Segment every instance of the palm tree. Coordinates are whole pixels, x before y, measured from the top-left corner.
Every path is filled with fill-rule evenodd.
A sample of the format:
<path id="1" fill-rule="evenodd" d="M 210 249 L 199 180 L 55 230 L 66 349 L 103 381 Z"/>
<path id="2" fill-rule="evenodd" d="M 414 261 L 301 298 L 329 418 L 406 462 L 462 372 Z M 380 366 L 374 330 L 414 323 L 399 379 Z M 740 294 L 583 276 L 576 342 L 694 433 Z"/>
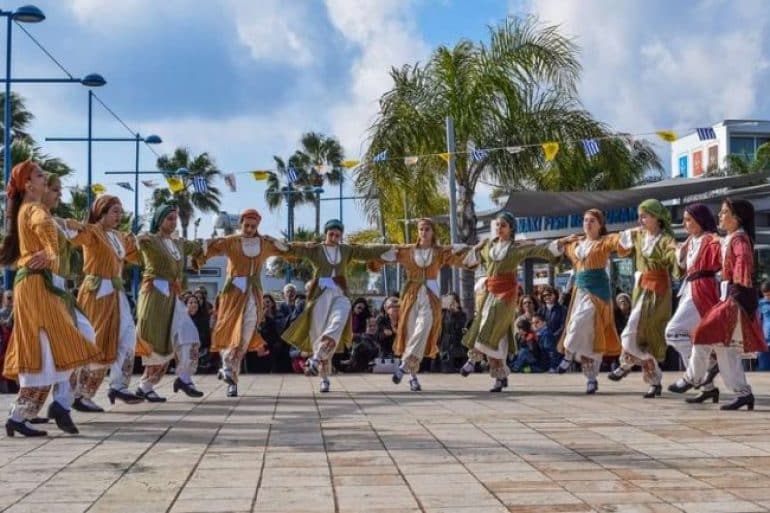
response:
<path id="1" fill-rule="evenodd" d="M 463 39 L 453 47 L 439 46 L 426 64 L 407 65 L 391 71 L 393 87 L 380 98 L 380 114 L 371 128 L 367 160 L 384 150 L 393 156 L 437 153 L 445 147 L 445 119 L 450 116 L 454 121 L 456 146 L 459 152 L 479 148 L 534 145 L 516 153 L 492 151 L 478 160 L 465 153 L 456 155 L 456 180 L 458 188 L 458 229 L 461 242 L 473 244 L 477 239 L 474 199 L 476 187 L 482 178 L 512 189 L 545 186 L 554 190 L 594 187 L 624 187 L 635 182 L 650 167 L 660 170 L 660 163 L 646 145 L 634 151 L 620 140 L 602 139 L 599 159 L 586 159 L 579 144 L 580 139 L 611 136 L 606 126 L 593 119 L 581 106 L 576 94 L 580 69 L 577 46 L 554 26 L 543 26 L 533 17 L 507 19 L 489 30 L 489 41 L 476 43 Z M 435 196 L 446 196 L 440 190 L 446 176 L 446 162 L 434 156 L 420 160 L 413 172 L 399 159 L 367 166 L 357 177 L 356 186 L 359 192 L 378 190 L 378 199 L 365 200 L 365 209 L 370 218 L 381 207 L 386 218 L 398 217 L 405 209 L 394 204 L 394 198 L 407 197 L 410 204 L 426 210 L 429 205 L 438 205 Z M 576 144 L 563 145 L 556 162 L 546 163 L 539 144 L 545 141 L 572 141 Z M 473 273 L 464 273 L 462 292 L 464 307 L 473 310 Z M 420 172 L 426 174 L 415 183 Z"/>
<path id="2" fill-rule="evenodd" d="M 158 158 L 157 165 L 167 178 L 174 176 L 182 180 L 184 188 L 177 192 L 166 191 L 166 194 L 156 190 L 153 199 L 153 206 L 172 199 L 176 202 L 182 231 L 182 236 L 187 239 L 189 223 L 196 209 L 202 212 L 218 212 L 221 201 L 221 193 L 213 184 L 215 178 L 221 174 L 216 168 L 214 160 L 206 152 L 192 158 L 189 149 L 182 147 L 178 147 L 171 156 L 164 155 Z M 192 179 L 197 176 L 201 176 L 205 178 L 207 186 L 206 192 L 201 193 L 194 191 Z M 186 173 L 176 174 L 181 169 L 187 169 Z"/>
<path id="3" fill-rule="evenodd" d="M 305 185 L 313 187 L 323 187 L 325 183 L 336 185 L 342 184 L 344 176 L 341 166 L 344 159 L 344 152 L 339 142 L 334 138 L 315 132 L 309 132 L 302 135 L 300 142 L 302 148 L 296 153 L 297 159 L 296 164 L 302 167 L 306 181 Z M 314 193 L 311 198 L 315 209 L 315 233 L 320 234 L 320 193 Z M 320 166 L 326 166 L 326 172 L 321 172 L 325 169 Z"/>
<path id="4" fill-rule="evenodd" d="M 708 174 L 712 176 L 717 175 L 723 175 L 748 174 L 763 171 L 770 169 L 770 143 L 766 142 L 759 146 L 753 158 L 746 155 L 731 154 L 726 157 L 727 163 L 727 168 L 722 171 L 717 171 Z"/>

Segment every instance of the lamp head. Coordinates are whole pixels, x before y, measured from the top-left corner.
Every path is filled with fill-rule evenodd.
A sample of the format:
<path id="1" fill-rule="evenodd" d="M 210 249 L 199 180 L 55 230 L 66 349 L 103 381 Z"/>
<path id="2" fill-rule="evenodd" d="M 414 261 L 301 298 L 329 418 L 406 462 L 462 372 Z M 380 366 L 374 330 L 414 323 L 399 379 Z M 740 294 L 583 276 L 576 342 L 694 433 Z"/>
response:
<path id="1" fill-rule="evenodd" d="M 176 170 L 176 174 L 181 175 L 186 175 L 190 174 L 190 170 L 184 167 L 181 167 Z"/>
<path id="2" fill-rule="evenodd" d="M 144 142 L 147 144 L 158 144 L 162 143 L 162 139 L 157 135 L 153 134 L 144 138 Z"/>
<path id="3" fill-rule="evenodd" d="M 20 7 L 12 14 L 12 18 L 14 21 L 26 23 L 37 23 L 45 20 L 45 16 L 41 10 L 35 6 L 31 5 L 27 5 Z"/>
<path id="4" fill-rule="evenodd" d="M 105 78 L 101 75 L 96 73 L 92 73 L 87 75 L 81 80 L 81 84 L 87 87 L 101 87 L 107 84 Z"/>

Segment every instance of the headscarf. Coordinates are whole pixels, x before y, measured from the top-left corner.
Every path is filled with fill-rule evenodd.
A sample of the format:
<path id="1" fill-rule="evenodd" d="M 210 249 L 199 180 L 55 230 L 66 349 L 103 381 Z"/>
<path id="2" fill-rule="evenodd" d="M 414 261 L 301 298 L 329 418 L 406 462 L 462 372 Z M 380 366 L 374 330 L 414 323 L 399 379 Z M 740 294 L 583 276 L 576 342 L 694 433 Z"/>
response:
<path id="1" fill-rule="evenodd" d="M 154 215 L 152 221 L 150 228 L 150 233 L 157 233 L 160 227 L 160 226 L 169 214 L 174 211 L 177 211 L 177 206 L 173 203 L 168 203 L 166 204 L 161 204 L 157 207 Z"/>
<path id="2" fill-rule="evenodd" d="M 340 220 L 336 219 L 331 219 L 326 222 L 324 226 L 324 233 L 325 233 L 333 229 L 339 230 L 340 232 L 344 232 L 344 225 Z"/>
<path id="3" fill-rule="evenodd" d="M 17 164 L 12 168 L 11 175 L 6 188 L 7 197 L 9 200 L 18 199 L 25 193 L 25 187 L 33 171 L 38 164 L 34 161 L 30 159 Z"/>
<path id="4" fill-rule="evenodd" d="M 244 209 L 240 215 L 239 223 L 242 223 L 246 219 L 253 219 L 259 224 L 262 218 L 258 211 L 255 209 Z"/>
<path id="5" fill-rule="evenodd" d="M 598 221 L 600 225 L 599 236 L 607 235 L 608 232 L 606 226 L 606 222 L 604 214 L 600 209 L 596 208 L 591 208 L 586 211 L 583 215 L 589 215 L 593 217 Z"/>
<path id="6" fill-rule="evenodd" d="M 115 205 L 120 203 L 120 199 L 113 195 L 103 194 L 96 198 L 91 208 L 87 222 L 92 224 L 97 222 Z"/>
<path id="7" fill-rule="evenodd" d="M 694 219 L 704 232 L 714 233 L 717 232 L 717 224 L 712 212 L 706 204 L 699 203 L 696 203 L 685 206 L 685 211 Z"/>
<path id="8" fill-rule="evenodd" d="M 514 215 L 510 212 L 506 210 L 499 211 L 496 216 L 496 219 L 503 219 L 511 227 L 512 235 L 515 230 L 516 224 L 516 219 Z"/>
<path id="9" fill-rule="evenodd" d="M 728 199 L 723 200 L 738 219 L 741 227 L 749 236 L 753 244 L 755 240 L 755 210 L 752 203 L 746 200 L 738 199 Z"/>
<path id="10" fill-rule="evenodd" d="M 654 217 L 660 221 L 664 232 L 672 236 L 671 221 L 670 211 L 657 199 L 648 199 L 639 204 L 638 209 Z"/>

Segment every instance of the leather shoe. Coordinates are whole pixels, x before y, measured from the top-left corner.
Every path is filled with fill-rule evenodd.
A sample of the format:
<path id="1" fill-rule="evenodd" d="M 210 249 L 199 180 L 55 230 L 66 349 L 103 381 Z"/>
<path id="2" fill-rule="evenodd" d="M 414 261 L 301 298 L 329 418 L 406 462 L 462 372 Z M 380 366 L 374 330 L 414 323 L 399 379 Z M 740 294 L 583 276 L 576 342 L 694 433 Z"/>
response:
<path id="1" fill-rule="evenodd" d="M 238 397 L 238 394 L 237 385 L 228 385 L 228 386 L 226 394 L 227 397 Z"/>
<path id="2" fill-rule="evenodd" d="M 132 393 L 125 389 L 121 390 L 118 390 L 110 388 L 108 395 L 108 399 L 112 405 L 114 404 L 116 399 L 120 399 L 122 401 L 127 404 L 137 404 L 143 402 L 144 398 L 138 395 Z"/>
<path id="3" fill-rule="evenodd" d="M 84 402 L 81 397 L 76 397 L 71 408 L 81 412 L 94 412 L 92 413 L 104 412 L 104 409 L 92 402 L 89 404 L 88 402 Z"/>
<path id="4" fill-rule="evenodd" d="M 198 398 L 203 397 L 204 393 L 200 391 L 195 388 L 194 384 L 190 383 L 186 383 L 177 377 L 173 384 L 173 389 L 176 394 L 180 389 L 189 397 Z"/>
<path id="5" fill-rule="evenodd" d="M 49 406 L 48 411 L 48 417 L 54 419 L 59 429 L 70 434 L 78 434 L 79 431 L 72 420 L 69 411 L 62 406 L 57 401 L 53 401 Z"/>
<path id="6" fill-rule="evenodd" d="M 737 410 L 745 405 L 749 411 L 754 410 L 754 405 L 755 399 L 753 395 L 754 394 L 750 394 L 746 396 L 740 396 L 736 397 L 733 401 L 720 407 L 721 410 Z"/>
<path id="7" fill-rule="evenodd" d="M 47 432 L 43 430 L 38 430 L 27 426 L 25 422 L 18 422 L 11 419 L 7 419 L 5 426 L 7 436 L 12 438 L 16 432 L 26 437 L 35 437 L 46 436 Z"/>
<path id="8" fill-rule="evenodd" d="M 148 392 L 144 392 L 141 388 L 137 388 L 135 395 L 149 402 L 166 402 L 166 398 L 158 395 L 153 389 Z"/>
<path id="9" fill-rule="evenodd" d="M 598 390 L 598 381 L 594 380 L 589 380 L 591 381 L 587 381 L 586 388 L 586 393 L 587 395 L 591 395 L 595 394 Z"/>
<path id="10" fill-rule="evenodd" d="M 648 392 L 643 395 L 643 398 L 653 398 L 661 396 L 662 390 L 662 386 L 660 385 L 651 385 L 648 391 Z"/>
<path id="11" fill-rule="evenodd" d="M 692 384 L 682 378 L 681 378 L 667 387 L 669 391 L 675 393 L 684 393 L 693 388 Z"/>
<path id="12" fill-rule="evenodd" d="M 701 391 L 697 396 L 685 399 L 686 403 L 695 404 L 699 404 L 711 399 L 713 403 L 718 403 L 720 393 L 718 388 L 714 388 L 714 389 L 706 391 Z"/>
<path id="13" fill-rule="evenodd" d="M 40 417 L 38 416 L 31 419 L 27 420 L 28 423 L 33 424 L 45 424 L 49 422 L 49 419 L 45 417 Z"/>
<path id="14" fill-rule="evenodd" d="M 607 377 L 612 381 L 618 382 L 620 381 L 629 374 L 630 370 L 626 370 L 619 366 L 613 371 L 609 373 Z"/>

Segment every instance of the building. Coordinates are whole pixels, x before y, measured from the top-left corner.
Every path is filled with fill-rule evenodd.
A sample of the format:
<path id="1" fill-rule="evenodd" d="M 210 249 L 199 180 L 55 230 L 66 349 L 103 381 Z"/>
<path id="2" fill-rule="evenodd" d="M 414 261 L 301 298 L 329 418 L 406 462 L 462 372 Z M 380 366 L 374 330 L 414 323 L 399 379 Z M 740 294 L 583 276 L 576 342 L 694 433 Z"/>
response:
<path id="1" fill-rule="evenodd" d="M 672 142 L 671 149 L 671 177 L 696 178 L 707 172 L 711 172 L 726 168 L 726 155 L 740 155 L 749 159 L 753 158 L 758 147 L 762 144 L 770 141 L 770 121 L 760 120 L 724 120 L 712 126 L 714 138 L 701 138 L 696 130 Z"/>

